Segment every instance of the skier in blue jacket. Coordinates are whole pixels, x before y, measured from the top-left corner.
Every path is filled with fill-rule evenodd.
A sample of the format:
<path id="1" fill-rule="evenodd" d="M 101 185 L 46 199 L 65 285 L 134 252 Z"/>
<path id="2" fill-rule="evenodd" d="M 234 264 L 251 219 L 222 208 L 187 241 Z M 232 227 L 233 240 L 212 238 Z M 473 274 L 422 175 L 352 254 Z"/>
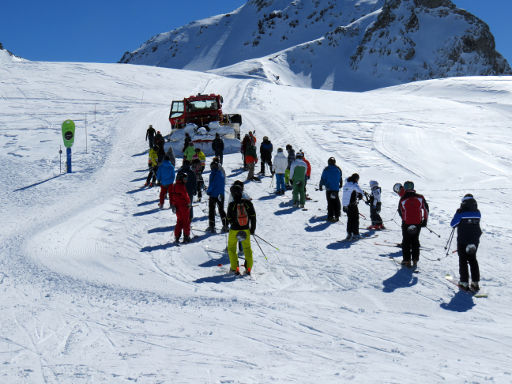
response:
<path id="1" fill-rule="evenodd" d="M 164 201 L 167 195 L 170 185 L 174 184 L 175 176 L 175 170 L 172 164 L 168 155 L 165 155 L 164 159 L 158 168 L 156 175 L 157 179 L 160 184 L 161 189 L 160 191 L 159 208 L 162 209 L 163 207 Z"/>
<path id="2" fill-rule="evenodd" d="M 339 195 L 339 191 L 342 186 L 342 170 L 336 165 L 336 161 L 334 157 L 330 157 L 328 160 L 328 165 L 322 172 L 319 188 L 322 192 L 324 185 L 326 188 L 327 210 L 327 221 L 334 222 L 338 221 L 341 214 L 341 205 Z"/>
<path id="3" fill-rule="evenodd" d="M 459 270 L 460 278 L 459 285 L 462 289 L 477 291 L 479 290 L 479 285 L 480 275 L 478 262 L 476 256 L 480 237 L 482 233 L 480 226 L 481 213 L 478 209 L 477 203 L 472 194 L 466 194 L 462 200 L 460 207 L 456 212 L 450 224 L 452 228 L 457 227 L 457 248 L 459 259 Z M 471 285 L 468 284 L 469 280 L 468 263 L 471 271 Z"/>
<path id="4" fill-rule="evenodd" d="M 225 178 L 223 172 L 219 168 L 219 164 L 214 161 L 210 164 L 211 172 L 209 178 L 209 185 L 207 190 L 207 194 L 209 197 L 209 226 L 207 229 L 208 232 L 215 232 L 215 208 L 217 205 L 222 223 L 222 231 L 227 233 L 228 229 L 226 215 L 224 208 L 225 184 Z"/>

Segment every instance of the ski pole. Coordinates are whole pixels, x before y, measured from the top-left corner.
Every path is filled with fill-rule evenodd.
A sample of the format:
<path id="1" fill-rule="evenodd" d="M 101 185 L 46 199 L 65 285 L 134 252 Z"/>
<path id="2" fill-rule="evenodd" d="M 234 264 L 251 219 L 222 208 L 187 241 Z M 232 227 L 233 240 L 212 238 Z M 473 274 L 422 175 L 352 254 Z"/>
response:
<path id="1" fill-rule="evenodd" d="M 449 249 L 450 246 L 454 235 L 455 227 L 454 227 L 451 232 L 449 237 L 447 243 L 444 248 L 445 250 Z"/>
<path id="2" fill-rule="evenodd" d="M 59 161 L 60 167 L 59 174 L 63 173 L 62 172 L 62 159 L 61 161 L 62 155 L 62 150 L 60 145 L 59 148 Z"/>
<path id="3" fill-rule="evenodd" d="M 278 248 L 267 241 L 261 237 L 256 234 L 253 234 L 253 236 L 258 238 L 263 241 L 267 244 L 279 251 L 279 248 Z"/>
<path id="4" fill-rule="evenodd" d="M 441 236 L 426 226 L 424 227 L 439 238 L 441 238 Z"/>
<path id="5" fill-rule="evenodd" d="M 262 249 L 258 241 L 257 240 L 256 236 L 257 235 L 253 234 L 254 239 L 260 250 L 262 254 L 268 263 L 268 259 Z"/>

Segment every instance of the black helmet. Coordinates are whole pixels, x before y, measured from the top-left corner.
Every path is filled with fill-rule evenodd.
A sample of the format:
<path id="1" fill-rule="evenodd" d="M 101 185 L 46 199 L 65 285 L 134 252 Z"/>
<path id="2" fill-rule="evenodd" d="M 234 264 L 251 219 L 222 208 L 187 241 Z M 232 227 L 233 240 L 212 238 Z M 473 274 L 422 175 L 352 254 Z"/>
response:
<path id="1" fill-rule="evenodd" d="M 406 191 L 409 190 L 414 190 L 414 183 L 411 181 L 408 181 L 404 182 L 404 188 Z"/>
<path id="2" fill-rule="evenodd" d="M 238 184 L 237 186 L 236 184 L 231 186 L 230 191 L 233 197 L 233 200 L 238 202 L 239 201 L 242 199 L 242 189 Z"/>
<path id="3" fill-rule="evenodd" d="M 176 177 L 176 181 L 183 181 L 183 183 L 186 183 L 188 178 L 188 176 L 186 172 L 178 172 L 177 176 Z"/>
<path id="4" fill-rule="evenodd" d="M 328 160 L 328 165 L 335 165 L 336 163 L 336 161 L 334 157 L 330 157 Z"/>

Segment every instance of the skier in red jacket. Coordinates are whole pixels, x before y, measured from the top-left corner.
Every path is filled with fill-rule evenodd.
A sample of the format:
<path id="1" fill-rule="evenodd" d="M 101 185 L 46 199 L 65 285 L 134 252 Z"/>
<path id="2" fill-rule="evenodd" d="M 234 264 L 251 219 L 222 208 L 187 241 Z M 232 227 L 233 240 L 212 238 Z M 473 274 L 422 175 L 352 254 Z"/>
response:
<path id="1" fill-rule="evenodd" d="M 402 264 L 411 268 L 411 256 L 412 258 L 412 266 L 416 267 L 419 259 L 420 251 L 420 245 L 419 238 L 421 227 L 426 227 L 428 218 L 429 210 L 428 204 L 423 196 L 415 192 L 413 181 L 406 181 L 403 187 L 399 191 L 400 199 L 398 207 L 398 211 L 402 219 L 402 249 L 403 257 Z"/>
<path id="2" fill-rule="evenodd" d="M 172 210 L 177 214 L 177 221 L 174 232 L 175 236 L 175 243 L 178 244 L 183 230 L 184 236 L 183 244 L 190 242 L 190 211 L 191 201 L 186 188 L 187 174 L 183 172 L 177 174 L 176 183 L 170 185 L 169 190 L 170 201 Z"/>

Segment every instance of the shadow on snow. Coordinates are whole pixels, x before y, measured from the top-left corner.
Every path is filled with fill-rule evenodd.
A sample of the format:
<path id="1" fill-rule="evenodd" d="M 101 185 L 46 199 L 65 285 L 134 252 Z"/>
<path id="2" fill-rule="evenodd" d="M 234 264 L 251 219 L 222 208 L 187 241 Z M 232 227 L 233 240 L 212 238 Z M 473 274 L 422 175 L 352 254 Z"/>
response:
<path id="1" fill-rule="evenodd" d="M 23 191 L 36 186 L 44 183 L 59 177 L 63 174 L 59 174 L 42 181 L 23 187 L 14 190 L 14 192 Z"/>
<path id="2" fill-rule="evenodd" d="M 440 306 L 443 309 L 456 312 L 466 312 L 472 309 L 475 305 L 473 297 L 469 294 L 465 292 L 459 291 L 454 296 L 449 303 L 441 303 Z"/>

